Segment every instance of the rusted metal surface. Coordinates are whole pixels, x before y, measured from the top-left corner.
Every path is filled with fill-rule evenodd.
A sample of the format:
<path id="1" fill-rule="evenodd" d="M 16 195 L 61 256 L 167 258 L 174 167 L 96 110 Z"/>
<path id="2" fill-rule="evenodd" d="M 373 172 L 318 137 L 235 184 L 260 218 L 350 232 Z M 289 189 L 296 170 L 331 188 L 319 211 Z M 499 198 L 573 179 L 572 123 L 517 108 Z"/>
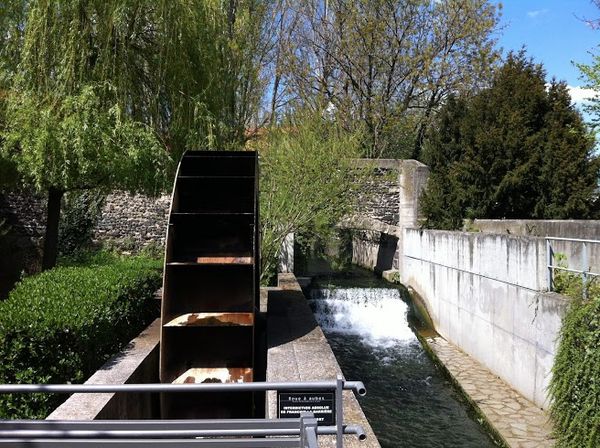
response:
<path id="1" fill-rule="evenodd" d="M 259 303 L 258 193 L 257 175 L 258 161 L 256 152 L 197 151 L 185 153 L 180 162 L 173 192 L 166 243 L 165 269 L 163 286 L 160 370 L 160 378 L 162 383 L 251 382 L 256 379 L 255 364 L 255 311 Z M 204 418 L 253 417 L 262 406 L 257 402 L 255 393 L 249 392 L 233 398 L 228 392 L 218 392 L 206 398 L 192 394 L 186 396 L 164 393 L 161 398 L 162 418 Z"/>
<path id="2" fill-rule="evenodd" d="M 177 317 L 166 324 L 167 327 L 180 326 L 250 326 L 254 325 L 254 313 L 188 313 Z"/>
<path id="3" fill-rule="evenodd" d="M 173 384 L 196 383 L 231 383 L 252 382 L 253 378 L 253 372 L 251 368 L 192 368 L 185 372 L 173 382 Z"/>
<path id="4" fill-rule="evenodd" d="M 197 263 L 204 263 L 225 264 L 253 264 L 253 258 L 251 257 L 222 256 L 214 256 L 212 257 L 197 257 Z"/>

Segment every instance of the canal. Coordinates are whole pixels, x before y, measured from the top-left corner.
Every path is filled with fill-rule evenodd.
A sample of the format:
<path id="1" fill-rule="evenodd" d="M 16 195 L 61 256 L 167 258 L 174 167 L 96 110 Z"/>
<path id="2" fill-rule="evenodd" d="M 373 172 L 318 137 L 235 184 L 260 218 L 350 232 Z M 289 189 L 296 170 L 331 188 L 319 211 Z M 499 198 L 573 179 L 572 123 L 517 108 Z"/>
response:
<path id="1" fill-rule="evenodd" d="M 497 446 L 472 412 L 462 396 L 429 357 L 417 338 L 414 329 L 419 325 L 401 289 L 377 278 L 371 272 L 353 269 L 351 275 L 346 274 L 342 278 L 330 275 L 315 278 L 306 292 L 312 309 L 329 342 L 346 378 L 363 380 L 369 393 L 360 399 L 361 405 L 383 448 L 428 448 L 437 447 L 484 448 Z"/>

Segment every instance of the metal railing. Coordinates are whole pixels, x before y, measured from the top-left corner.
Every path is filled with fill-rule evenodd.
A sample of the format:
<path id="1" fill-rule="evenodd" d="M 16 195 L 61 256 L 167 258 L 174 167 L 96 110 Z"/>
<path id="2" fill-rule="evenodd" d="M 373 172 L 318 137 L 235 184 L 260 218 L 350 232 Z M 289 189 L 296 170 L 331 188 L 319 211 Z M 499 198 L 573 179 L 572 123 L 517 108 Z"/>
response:
<path id="1" fill-rule="evenodd" d="M 115 393 L 123 392 L 168 393 L 216 392 L 314 391 L 335 391 L 336 426 L 318 426 L 313 414 L 303 413 L 300 418 L 284 419 L 233 419 L 211 420 L 100 420 L 80 421 L 58 420 L 0 420 L 0 447 L 11 446 L 45 448 L 85 448 L 96 447 L 125 448 L 153 446 L 166 446 L 176 448 L 189 446 L 247 448 L 318 448 L 317 435 L 336 435 L 336 448 L 343 448 L 343 434 L 354 434 L 361 440 L 367 439 L 363 429 L 358 425 L 345 425 L 343 421 L 343 390 L 353 390 L 360 395 L 366 395 L 366 389 L 361 381 L 346 381 L 340 377 L 331 381 L 180 384 L 129 384 L 107 385 L 78 384 L 60 385 L 28 385 L 0 384 L 0 394 L 17 393 Z"/>
<path id="2" fill-rule="evenodd" d="M 600 244 L 600 240 L 554 237 L 546 237 L 547 260 L 548 278 L 548 291 L 553 291 L 554 287 L 554 270 L 557 270 L 580 274 L 582 279 L 583 287 L 583 294 L 584 298 L 587 298 L 588 287 L 590 277 L 600 277 L 600 273 L 596 273 L 591 271 L 590 261 L 589 256 L 588 245 Z M 580 243 L 582 246 L 581 265 L 582 265 L 580 269 L 574 269 L 563 266 L 554 265 L 554 250 L 552 246 L 552 241 L 558 241 Z"/>

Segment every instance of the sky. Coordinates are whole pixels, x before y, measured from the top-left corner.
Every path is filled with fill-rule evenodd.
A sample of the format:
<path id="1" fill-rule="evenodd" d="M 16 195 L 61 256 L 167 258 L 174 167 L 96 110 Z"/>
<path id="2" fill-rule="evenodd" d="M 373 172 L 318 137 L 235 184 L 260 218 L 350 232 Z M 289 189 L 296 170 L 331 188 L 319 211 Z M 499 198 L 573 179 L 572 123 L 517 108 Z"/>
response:
<path id="1" fill-rule="evenodd" d="M 525 45 L 528 55 L 538 62 L 543 63 L 549 81 L 554 77 L 567 82 L 574 102 L 579 105 L 593 92 L 583 88 L 584 81 L 580 79 L 580 72 L 572 62 L 585 63 L 592 63 L 591 51 L 600 54 L 600 29 L 594 30 L 584 20 L 589 19 L 600 19 L 600 10 L 589 0 L 505 0 L 497 3 L 502 3 L 501 29 L 498 33 L 498 43 L 503 49 L 504 54 L 511 50 L 517 51 Z"/>

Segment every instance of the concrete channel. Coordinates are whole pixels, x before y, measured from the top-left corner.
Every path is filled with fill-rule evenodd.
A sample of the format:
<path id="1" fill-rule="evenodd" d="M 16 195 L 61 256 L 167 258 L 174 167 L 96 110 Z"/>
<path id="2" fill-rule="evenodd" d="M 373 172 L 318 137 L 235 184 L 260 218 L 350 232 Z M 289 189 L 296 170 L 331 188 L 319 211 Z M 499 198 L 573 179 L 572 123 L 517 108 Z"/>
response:
<path id="1" fill-rule="evenodd" d="M 268 322 L 267 338 L 268 346 L 266 379 L 272 382 L 331 380 L 342 374 L 341 369 L 322 331 L 316 322 L 294 274 L 280 274 L 278 288 L 264 288 L 261 292 L 261 314 L 266 314 Z M 159 411 L 158 398 L 148 394 L 108 393 L 104 394 L 74 394 L 55 410 L 47 419 L 54 420 L 142 419 L 157 418 Z M 158 383 L 160 322 L 158 318 L 121 352 L 105 363 L 85 384 Z M 380 445 L 353 392 L 344 390 L 344 423 L 363 426 L 367 439 L 361 442 L 355 435 L 344 435 L 344 447 L 380 448 Z M 265 414 L 265 418 L 277 418 L 277 392 L 268 392 Z M 335 448 L 335 436 L 324 435 L 319 437 L 319 446 L 323 448 Z"/>

